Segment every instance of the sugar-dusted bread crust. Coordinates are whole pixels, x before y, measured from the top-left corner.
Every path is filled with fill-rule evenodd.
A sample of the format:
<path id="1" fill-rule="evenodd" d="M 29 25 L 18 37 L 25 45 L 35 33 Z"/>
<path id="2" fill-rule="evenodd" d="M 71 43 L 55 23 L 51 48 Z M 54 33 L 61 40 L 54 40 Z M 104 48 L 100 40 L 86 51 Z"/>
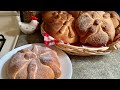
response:
<path id="1" fill-rule="evenodd" d="M 54 73 L 52 69 L 48 66 L 42 64 L 39 60 L 40 59 L 36 59 L 35 61 L 35 59 L 31 61 L 28 67 L 28 79 L 54 79 Z"/>
<path id="2" fill-rule="evenodd" d="M 79 15 L 80 15 L 85 12 L 87 11 L 66 11 L 73 16 L 74 18 L 75 16 L 75 19 L 79 17 Z"/>
<path id="3" fill-rule="evenodd" d="M 110 15 L 110 17 L 113 23 L 115 28 L 117 28 L 120 23 L 120 18 L 118 14 L 116 13 L 118 12 L 112 11 L 107 11 Z"/>
<path id="4" fill-rule="evenodd" d="M 62 75 L 61 74 L 60 64 L 58 60 L 59 59 L 56 52 L 53 50 L 47 47 L 45 47 L 37 45 L 33 45 L 33 48 L 31 49 L 24 49 L 20 51 L 19 51 L 15 54 L 13 56 L 10 60 L 10 62 L 8 66 L 8 70 L 9 78 L 12 79 L 51 79 L 58 78 Z"/>
<path id="5" fill-rule="evenodd" d="M 58 60 L 59 58 L 57 54 L 54 50 L 50 50 L 52 49 L 46 47 L 42 47 L 42 48 L 41 50 L 41 46 L 39 46 L 35 45 L 33 49 L 33 53 L 34 51 L 37 55 L 42 64 L 49 66 L 53 71 L 55 75 L 55 79 L 56 78 L 60 77 L 61 73 L 60 66 L 60 64 Z"/>
<path id="6" fill-rule="evenodd" d="M 80 15 L 77 19 L 75 23 L 75 26 L 76 30 L 80 37 L 80 42 L 84 44 L 86 44 L 87 43 L 92 45 L 93 46 L 104 46 L 108 44 L 106 43 L 112 42 L 114 38 L 115 34 L 115 29 L 112 21 L 110 17 L 110 14 L 103 11 L 89 11 L 87 12 L 86 12 Z"/>
<path id="7" fill-rule="evenodd" d="M 47 65 L 54 71 L 55 77 L 56 78 L 60 77 L 61 74 L 60 65 L 57 59 L 58 59 L 56 52 L 53 51 L 51 52 L 52 51 L 48 51 L 46 52 L 42 54 L 41 54 L 39 58 L 42 64 Z"/>
<path id="8" fill-rule="evenodd" d="M 44 29 L 48 34 L 56 39 L 64 41 L 66 43 L 74 43 L 78 41 L 78 36 L 75 29 L 74 24 L 74 17 L 70 14 L 69 14 L 65 11 L 48 11 L 50 12 L 46 12 L 44 15 L 43 19 L 44 25 L 43 27 Z"/>
<path id="9" fill-rule="evenodd" d="M 49 19 L 50 18 L 56 15 L 61 12 L 65 14 L 67 14 L 67 12 L 65 11 L 44 11 L 42 14 L 42 20 L 45 22 L 47 22 Z"/>

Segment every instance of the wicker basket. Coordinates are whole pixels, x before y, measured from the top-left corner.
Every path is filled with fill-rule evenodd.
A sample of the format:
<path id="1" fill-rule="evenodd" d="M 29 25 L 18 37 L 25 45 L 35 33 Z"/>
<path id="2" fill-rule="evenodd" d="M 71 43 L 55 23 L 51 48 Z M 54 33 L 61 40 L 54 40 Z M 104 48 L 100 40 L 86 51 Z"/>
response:
<path id="1" fill-rule="evenodd" d="M 21 12 L 23 13 L 23 21 L 29 23 L 31 20 L 31 16 L 36 16 L 36 11 L 25 11 Z"/>
<path id="2" fill-rule="evenodd" d="M 98 48 L 94 47 L 82 46 L 74 46 L 72 45 L 59 43 L 55 44 L 55 46 L 62 50 L 71 55 L 83 56 L 98 55 L 105 55 L 110 53 L 113 52 L 113 51 L 118 49 L 119 47 L 120 49 L 120 41 L 117 41 L 113 42 L 114 43 L 107 45 L 109 46 L 104 47 L 100 47 Z M 42 23 L 41 28 L 41 32 L 43 36 L 44 29 L 43 28 L 43 24 L 45 23 Z"/>

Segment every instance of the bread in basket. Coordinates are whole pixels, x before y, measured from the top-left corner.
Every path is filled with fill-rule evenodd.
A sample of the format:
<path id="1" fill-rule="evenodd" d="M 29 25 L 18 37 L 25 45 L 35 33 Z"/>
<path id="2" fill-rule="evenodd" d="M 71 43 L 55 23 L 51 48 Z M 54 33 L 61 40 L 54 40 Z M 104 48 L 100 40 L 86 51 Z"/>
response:
<path id="1" fill-rule="evenodd" d="M 41 31 L 42 33 L 46 32 L 47 33 L 55 39 L 64 41 L 66 43 L 55 43 L 55 46 L 59 48 L 69 54 L 74 55 L 82 56 L 99 55 L 103 55 L 108 54 L 113 51 L 119 48 L 120 47 L 120 43 L 119 38 L 120 37 L 119 33 L 115 34 L 115 29 L 118 29 L 119 26 L 119 24 L 115 27 L 110 16 L 109 12 L 99 11 L 88 11 L 81 13 L 77 19 L 75 19 L 71 16 L 72 15 L 66 12 L 68 11 L 50 11 L 49 10 L 49 14 L 46 14 L 47 12 L 44 13 L 43 16 L 46 17 L 41 26 Z M 78 25 L 81 31 L 80 33 L 77 29 L 79 29 L 78 28 L 76 24 L 76 22 L 79 22 Z M 94 28 L 92 31 L 88 29 L 94 26 L 95 27 L 95 31 Z M 80 42 L 80 44 L 79 45 L 75 45 L 76 42 Z M 99 40 L 101 42 L 95 43 L 97 42 L 94 42 Z M 119 23 L 119 19 L 117 19 L 118 21 Z M 87 21 L 88 23 L 84 22 Z M 118 32 L 120 30 L 116 31 Z M 97 37 L 98 35 L 99 37 L 99 38 Z M 68 43 L 70 44 L 65 44 Z M 92 36 L 92 40 L 91 38 Z"/>

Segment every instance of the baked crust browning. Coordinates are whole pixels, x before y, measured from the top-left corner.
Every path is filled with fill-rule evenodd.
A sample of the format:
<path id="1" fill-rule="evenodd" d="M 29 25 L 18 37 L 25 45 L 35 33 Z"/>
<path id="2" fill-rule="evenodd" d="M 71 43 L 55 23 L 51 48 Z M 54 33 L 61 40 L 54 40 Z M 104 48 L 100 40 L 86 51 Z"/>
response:
<path id="1" fill-rule="evenodd" d="M 33 45 L 33 47 L 30 51 L 30 49 L 24 49 L 19 51 L 15 54 L 13 56 L 10 60 L 10 62 L 8 66 L 8 70 L 9 78 L 12 79 L 51 79 L 58 78 L 62 75 L 61 74 L 60 64 L 58 60 L 59 59 L 56 52 L 53 50 L 47 47 L 40 46 L 36 45 Z"/>
<path id="2" fill-rule="evenodd" d="M 112 42 L 115 36 L 115 29 L 112 21 L 110 17 L 110 14 L 103 11 L 90 11 L 86 12 L 79 16 L 76 21 L 75 26 L 76 30 L 80 37 L 80 42 L 84 44 L 88 43 L 92 45 L 93 46 L 104 46 L 108 44 L 106 43 Z"/>
<path id="3" fill-rule="evenodd" d="M 78 36 L 75 29 L 74 25 L 75 21 L 74 17 L 70 14 L 69 14 L 65 11 L 48 11 L 50 12 L 45 12 L 47 13 L 43 14 L 44 17 L 43 18 L 44 26 L 43 27 L 46 33 L 47 33 L 51 36 L 59 40 L 61 40 L 65 42 L 66 43 L 74 43 L 78 41 Z M 48 18 L 44 18 L 45 16 Z"/>

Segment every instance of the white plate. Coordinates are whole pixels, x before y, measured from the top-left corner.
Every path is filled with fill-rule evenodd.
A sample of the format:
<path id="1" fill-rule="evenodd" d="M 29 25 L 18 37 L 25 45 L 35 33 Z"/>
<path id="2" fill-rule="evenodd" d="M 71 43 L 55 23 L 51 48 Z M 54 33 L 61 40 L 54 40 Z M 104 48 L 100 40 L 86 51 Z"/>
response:
<path id="1" fill-rule="evenodd" d="M 69 57 L 68 57 L 66 53 L 65 53 L 61 50 L 53 46 L 50 47 L 55 50 L 57 53 L 59 57 L 59 61 L 61 65 L 61 69 L 62 73 L 61 77 L 57 78 L 60 79 L 71 79 L 72 75 L 72 64 Z M 8 79 L 7 72 L 7 68 L 9 61 L 9 60 L 16 52 L 25 48 L 31 48 L 32 44 L 29 44 L 16 48 L 9 52 L 4 56 L 0 59 L 0 79 Z M 37 45 L 43 45 L 43 46 L 45 45 L 40 43 Z"/>

